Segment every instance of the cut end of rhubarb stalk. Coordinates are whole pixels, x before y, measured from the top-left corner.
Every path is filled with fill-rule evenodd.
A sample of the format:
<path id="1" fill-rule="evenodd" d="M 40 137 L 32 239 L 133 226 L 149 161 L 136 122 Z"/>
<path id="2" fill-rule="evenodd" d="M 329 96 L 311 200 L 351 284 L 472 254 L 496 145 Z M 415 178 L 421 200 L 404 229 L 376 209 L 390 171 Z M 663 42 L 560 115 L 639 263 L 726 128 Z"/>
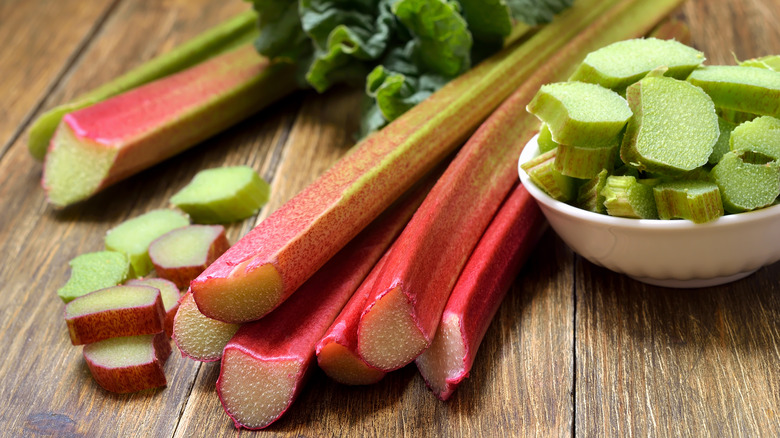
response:
<path id="1" fill-rule="evenodd" d="M 202 313 L 207 316 L 224 322 L 235 323 L 247 322 L 259 319 L 269 312 L 280 302 L 283 289 L 282 279 L 277 270 L 272 264 L 265 264 L 247 272 L 248 260 L 236 266 L 229 278 L 206 278 L 198 282 L 193 282 L 192 287 L 195 302 Z"/>
<path id="2" fill-rule="evenodd" d="M 219 360 L 222 356 L 223 349 L 239 328 L 239 324 L 231 324 L 209 318 L 202 314 L 197 307 L 190 292 L 183 297 L 173 322 L 173 337 L 182 354 L 195 360 L 207 362 Z"/>
<path id="3" fill-rule="evenodd" d="M 125 285 L 134 286 L 146 286 L 158 289 L 160 292 L 165 313 L 165 332 L 170 338 L 172 335 L 174 318 L 179 306 L 179 301 L 181 294 L 177 286 L 172 282 L 168 280 L 160 278 L 149 278 L 145 279 L 136 279 L 128 281 Z"/>
<path id="4" fill-rule="evenodd" d="M 101 185 L 108 175 L 118 153 L 118 150 L 77 136 L 70 124 L 70 117 L 66 115 L 51 141 L 49 152 L 46 156 L 46 161 L 42 184 L 46 192 L 50 203 L 58 207 L 63 207 L 87 198 L 100 189 Z"/>
<path id="5" fill-rule="evenodd" d="M 332 379 L 342 384 L 351 385 L 366 385 L 375 383 L 379 381 L 385 376 L 385 372 L 370 367 L 359 357 L 348 348 L 335 342 L 329 342 L 318 350 L 317 358 L 319 367 Z"/>
<path id="6" fill-rule="evenodd" d="M 374 303 L 362 316 L 358 331 L 358 351 L 360 355 L 369 365 L 384 371 L 391 371 L 400 368 L 414 360 L 430 343 L 424 336 L 413 317 L 414 310 L 410 302 L 400 288 L 396 287 L 385 294 Z"/>
<path id="7" fill-rule="evenodd" d="M 455 315 L 449 315 L 444 318 L 438 329 L 431 346 L 416 359 L 416 364 L 426 383 L 436 396 L 442 400 L 448 400 L 460 381 L 467 377 L 468 373 L 465 368 L 464 361 L 466 357 L 466 349 L 460 329 L 460 319 Z"/>
<path id="8" fill-rule="evenodd" d="M 87 345 L 83 348 L 83 354 L 92 375 L 99 385 L 109 391 L 119 393 L 128 393 L 167 385 L 163 367 L 171 351 L 170 342 L 163 332 L 156 335 L 149 335 L 113 338 Z"/>
<path id="9" fill-rule="evenodd" d="M 73 345 L 78 345 L 96 342 L 113 337 L 152 334 L 163 331 L 164 325 L 164 311 L 159 289 L 143 286 L 115 286 L 99 290 L 80 297 L 67 304 L 64 312 L 67 325 Z"/>
<path id="10" fill-rule="evenodd" d="M 186 289 L 189 285 L 190 281 L 197 277 L 203 270 L 229 248 L 224 227 L 220 225 L 207 226 L 201 225 L 191 225 L 173 230 L 161 236 L 152 242 L 149 247 L 149 255 L 158 276 L 171 281 L 180 289 Z"/>
<path id="11" fill-rule="evenodd" d="M 237 428 L 258 429 L 265 428 L 277 419 L 287 410 L 293 399 L 297 376 L 302 370 L 301 363 L 295 360 L 279 360 L 273 361 L 261 360 L 242 350 L 228 347 L 224 354 L 217 386 L 217 390 L 225 411 L 233 420 Z"/>

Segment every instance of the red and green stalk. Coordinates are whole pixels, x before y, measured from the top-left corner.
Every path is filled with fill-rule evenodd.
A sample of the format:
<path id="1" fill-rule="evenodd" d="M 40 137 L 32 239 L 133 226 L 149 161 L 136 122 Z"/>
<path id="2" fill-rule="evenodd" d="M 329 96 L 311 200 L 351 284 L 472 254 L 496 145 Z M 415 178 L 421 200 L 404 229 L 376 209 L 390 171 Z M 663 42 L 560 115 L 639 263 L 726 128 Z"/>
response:
<path id="1" fill-rule="evenodd" d="M 388 258 L 361 319 L 358 331 L 358 350 L 362 358 L 372 366 L 387 371 L 399 368 L 409 363 L 430 346 L 449 295 L 468 257 L 496 210 L 516 179 L 516 159 L 525 144 L 538 129 L 538 121 L 524 110 L 541 85 L 566 79 L 586 53 L 618 40 L 644 35 L 679 4 L 679 0 L 652 1 L 646 0 L 625 0 L 603 7 L 585 29 L 577 29 L 578 36 L 559 49 L 549 61 L 538 67 L 506 102 L 492 114 L 462 149 L 421 207 L 419 212 L 403 232 Z M 593 12 L 593 4 L 583 11 L 584 2 L 569 9 L 566 13 L 588 14 Z"/>
<path id="2" fill-rule="evenodd" d="M 430 186 L 421 185 L 362 232 L 324 266 L 281 306 L 259 321 L 243 324 L 224 348 L 217 391 L 226 413 L 232 418 L 236 426 L 251 429 L 265 428 L 281 416 L 293 402 L 302 388 L 315 360 L 315 345 L 388 247 L 401 231 L 423 199 Z"/>
<path id="3" fill-rule="evenodd" d="M 517 185 L 506 199 L 469 258 L 447 302 L 431 347 L 416 358 L 416 364 L 428 386 L 442 400 L 448 399 L 461 381 L 468 376 L 479 346 L 508 289 L 546 228 L 546 222 L 537 204 L 522 185 Z"/>

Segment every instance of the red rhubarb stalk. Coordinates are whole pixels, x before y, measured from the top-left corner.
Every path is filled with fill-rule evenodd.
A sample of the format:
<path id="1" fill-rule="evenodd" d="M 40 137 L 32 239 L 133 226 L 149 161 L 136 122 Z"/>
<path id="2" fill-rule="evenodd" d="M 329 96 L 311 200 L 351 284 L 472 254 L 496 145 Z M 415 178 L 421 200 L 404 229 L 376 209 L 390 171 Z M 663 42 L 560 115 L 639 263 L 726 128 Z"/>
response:
<path id="1" fill-rule="evenodd" d="M 358 332 L 358 352 L 367 363 L 386 372 L 397 369 L 411 362 L 430 345 L 450 293 L 468 257 L 500 204 L 516 180 L 516 160 L 524 145 L 538 129 L 538 121 L 524 110 L 541 85 L 565 79 L 588 52 L 617 40 L 643 35 L 678 4 L 679 0 L 652 1 L 635 0 L 621 2 L 601 13 L 595 21 L 534 72 L 507 101 L 502 104 L 468 141 L 439 181 L 392 249 L 377 281 L 360 322 Z M 587 13 L 575 6 L 566 12 L 578 14 Z"/>
<path id="2" fill-rule="evenodd" d="M 302 388 L 315 357 L 315 345 L 325 332 L 375 264 L 411 217 L 427 192 L 430 185 L 417 188 L 363 231 L 314 275 L 280 307 L 260 320 L 242 325 L 224 348 L 217 390 L 224 409 L 238 428 L 263 429 L 278 419 L 290 406 Z"/>
<path id="3" fill-rule="evenodd" d="M 546 223 L 539 207 L 523 186 L 518 185 L 510 194 L 481 238 L 459 278 L 447 303 L 431 346 L 416 359 L 416 364 L 428 386 L 441 400 L 446 400 L 462 380 L 468 376 L 480 343 L 509 287 L 544 230 Z"/>
<path id="4" fill-rule="evenodd" d="M 119 393 L 128 393 L 167 385 L 164 370 L 164 365 L 171 352 L 170 340 L 163 331 L 154 335 L 146 335 L 112 338 L 86 345 L 83 349 L 83 356 L 93 377 L 101 387 L 109 391 Z"/>
<path id="5" fill-rule="evenodd" d="M 110 185 L 178 153 L 242 120 L 295 89 L 295 83 L 290 64 L 273 64 L 256 53 L 253 46 L 249 44 L 211 59 L 181 72 L 144 85 L 96 104 L 65 115 L 51 142 L 44 166 L 43 186 L 51 203 L 61 207 L 83 200 Z"/>
<path id="6" fill-rule="evenodd" d="M 375 266 L 318 343 L 315 349 L 319 367 L 331 378 L 340 383 L 350 385 L 366 385 L 378 382 L 385 376 L 385 372 L 372 367 L 360 358 L 357 352 L 357 331 L 359 320 L 380 271 L 386 258 L 386 254 Z"/>
<path id="7" fill-rule="evenodd" d="M 197 307 L 207 316 L 227 322 L 244 322 L 259 319 L 282 302 L 354 236 L 436 163 L 453 150 L 514 90 L 549 57 L 599 15 L 612 3 L 599 0 L 582 0 L 521 44 L 507 48 L 454 80 L 383 129 L 362 141 L 355 149 L 312 184 L 276 211 L 243 238 L 191 283 Z"/>

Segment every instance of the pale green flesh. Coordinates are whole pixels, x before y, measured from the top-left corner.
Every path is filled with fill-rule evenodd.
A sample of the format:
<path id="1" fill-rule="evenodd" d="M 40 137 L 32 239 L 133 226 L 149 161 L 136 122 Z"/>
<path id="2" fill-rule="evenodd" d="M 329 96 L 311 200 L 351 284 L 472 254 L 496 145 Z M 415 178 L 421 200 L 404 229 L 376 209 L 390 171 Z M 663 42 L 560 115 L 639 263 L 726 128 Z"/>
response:
<path id="1" fill-rule="evenodd" d="M 711 173 L 721 192 L 725 210 L 731 213 L 738 213 L 764 207 L 772 204 L 780 194 L 780 165 L 776 160 L 764 163 L 750 163 L 746 156 L 747 152 L 739 151 L 733 151 L 724 155 L 720 161 L 713 169 Z"/>
<path id="2" fill-rule="evenodd" d="M 732 132 L 736 127 L 736 124 L 719 117 L 718 120 L 718 124 L 720 133 L 718 139 L 713 148 L 713 151 L 708 160 L 709 163 L 714 165 L 720 160 L 722 156 L 730 150 L 730 139 Z"/>
<path id="3" fill-rule="evenodd" d="M 84 355 L 97 364 L 109 368 L 114 368 L 146 363 L 153 361 L 155 356 L 153 339 L 155 335 L 143 335 L 139 336 L 121 337 L 111 338 L 84 346 Z"/>
<path id="4" fill-rule="evenodd" d="M 730 150 L 740 150 L 756 152 L 766 155 L 776 160 L 780 160 L 780 119 L 767 116 L 763 116 L 748 122 L 742 123 L 734 129 L 729 140 Z"/>
<path id="5" fill-rule="evenodd" d="M 552 134 L 549 128 L 546 124 L 542 124 L 537 141 L 539 146 L 539 152 L 544 153 L 557 148 L 558 144 L 554 142 L 552 138 Z"/>
<path id="6" fill-rule="evenodd" d="M 126 221 L 108 231 L 105 238 L 105 244 L 107 249 L 123 253 L 129 257 L 136 276 L 143 276 L 149 273 L 153 267 L 148 254 L 148 248 L 152 241 L 171 230 L 185 226 L 189 224 L 189 220 L 187 216 L 173 210 L 161 209 L 151 211 L 142 215 Z"/>
<path id="7" fill-rule="evenodd" d="M 703 53 L 676 41 L 652 38 L 627 40 L 614 43 L 588 54 L 583 62 L 569 80 L 595 83 L 614 90 L 620 92 L 658 67 L 668 67 L 665 75 L 683 80 L 697 67 L 705 60 Z"/>
<path id="8" fill-rule="evenodd" d="M 130 269 L 130 263 L 126 256 L 120 253 L 111 251 L 102 251 L 79 255 L 69 262 L 71 269 L 71 274 L 67 283 L 61 288 L 57 292 L 62 300 L 67 303 L 78 297 L 97 290 L 118 285 L 127 279 Z"/>
<path id="9" fill-rule="evenodd" d="M 555 169 L 563 175 L 581 179 L 588 179 L 594 177 L 603 169 L 612 170 L 614 164 L 618 155 L 618 145 L 595 148 L 582 147 L 563 145 L 559 145 L 557 149 L 557 155 L 555 161 Z"/>
<path id="10" fill-rule="evenodd" d="M 675 181 L 654 186 L 654 195 L 658 214 L 660 219 L 673 219 L 678 218 L 691 220 L 695 223 L 704 223 L 716 219 L 724 214 L 720 193 L 716 184 L 706 181 Z"/>
<path id="11" fill-rule="evenodd" d="M 628 128 L 621 147 L 621 158 L 628 164 L 643 170 L 674 174 L 692 170 L 706 163 L 720 134 L 717 117 L 713 103 L 701 90 L 684 81 L 663 77 L 648 77 L 628 88 L 627 95 L 635 116 Z"/>
<path id="12" fill-rule="evenodd" d="M 171 199 L 171 203 L 189 214 L 196 223 L 227 223 L 246 218 L 256 213 L 260 207 L 267 202 L 270 192 L 270 186 L 249 166 L 235 166 L 203 170 L 196 175 L 190 183 L 174 195 Z"/>
<path id="13" fill-rule="evenodd" d="M 84 199 L 96 192 L 109 173 L 117 155 L 117 149 L 104 146 L 86 139 L 78 139 L 67 124 L 62 124 L 55 139 L 57 144 L 47 156 L 43 182 L 49 201 L 56 206 L 65 206 Z"/>
<path id="14" fill-rule="evenodd" d="M 769 55 L 759 58 L 751 59 L 743 61 L 738 64 L 741 66 L 762 68 L 780 72 L 780 55 Z"/>
<path id="15" fill-rule="evenodd" d="M 126 285 L 133 286 L 146 286 L 158 289 L 160 292 L 164 308 L 166 312 L 172 309 L 178 302 L 181 295 L 179 290 L 173 282 L 160 278 L 148 278 L 144 279 L 135 279 L 127 282 Z"/>
<path id="16" fill-rule="evenodd" d="M 144 305 L 152 305 L 156 300 L 160 293 L 158 289 L 144 286 L 115 286 L 108 288 L 96 291 L 78 298 L 70 302 L 65 309 L 65 317 L 71 317 L 117 309 L 136 307 Z"/>
<path id="17" fill-rule="evenodd" d="M 546 193 L 553 198 L 562 202 L 567 202 L 573 198 L 574 194 L 574 182 L 572 178 L 563 175 L 555 169 L 554 163 L 557 151 L 554 149 L 536 157 L 528 161 L 521 166 L 523 170 L 527 172 L 529 177 L 534 184 Z"/>
<path id="18" fill-rule="evenodd" d="M 577 206 L 586 210 L 603 214 L 607 212 L 604 205 L 605 198 L 601 193 L 606 183 L 606 180 L 608 176 L 608 171 L 604 168 L 593 178 L 586 183 L 580 186 L 577 201 Z"/>
<path id="19" fill-rule="evenodd" d="M 158 265 L 168 267 L 177 267 L 198 266 L 206 263 L 209 250 L 215 239 L 220 235 L 224 228 L 220 226 L 205 226 L 192 225 L 170 231 L 154 241 L 150 249 L 150 256 Z"/>
<path id="20" fill-rule="evenodd" d="M 693 71 L 688 78 L 689 82 L 702 88 L 712 99 L 716 106 L 756 114 L 780 117 L 780 72 L 761 68 L 737 66 L 706 66 Z"/>
<path id="21" fill-rule="evenodd" d="M 617 144 L 617 137 L 632 114 L 626 101 L 616 93 L 598 85 L 579 82 L 566 82 L 544 85 L 528 105 L 528 110 L 548 125 L 555 143 L 584 147 L 595 146 L 607 146 Z"/>
<path id="22" fill-rule="evenodd" d="M 654 219 L 658 218 L 656 209 L 652 186 L 638 182 L 637 179 L 631 176 L 609 176 L 603 189 L 601 194 L 605 199 L 604 204 L 609 215 L 614 216 L 631 218 Z"/>

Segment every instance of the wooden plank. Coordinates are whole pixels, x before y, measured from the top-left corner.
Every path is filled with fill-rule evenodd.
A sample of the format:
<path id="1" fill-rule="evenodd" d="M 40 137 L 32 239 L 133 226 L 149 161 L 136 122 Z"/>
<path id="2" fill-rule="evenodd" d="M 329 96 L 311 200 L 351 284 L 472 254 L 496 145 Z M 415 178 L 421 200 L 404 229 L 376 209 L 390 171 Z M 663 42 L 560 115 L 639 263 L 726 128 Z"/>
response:
<path id="1" fill-rule="evenodd" d="M 0 421 L 8 433 L 17 436 L 53 435 L 64 436 L 172 436 L 199 366 L 174 352 L 166 367 L 168 389 L 130 395 L 113 395 L 99 388 L 90 376 L 78 347 L 71 346 L 61 316 L 63 306 L 55 292 L 68 278 L 67 262 L 76 255 L 101 249 L 104 232 L 119 222 L 153 208 L 165 207 L 171 194 L 188 182 L 198 169 L 231 163 L 248 163 L 260 169 L 268 162 L 280 140 L 285 137 L 301 99 L 294 97 L 170 161 L 115 186 L 88 202 L 58 212 L 48 207 L 38 184 L 41 166 L 29 157 L 22 139 L 17 141 L 0 162 L 0 196 L 4 207 L 0 213 L 0 250 L 4 261 L 21 261 L 0 263 L 0 340 L 5 359 L 0 365 L 0 399 L 5 401 L 0 411 Z M 248 7 L 244 2 L 186 1 L 149 2 L 124 2 L 115 9 L 102 30 L 47 102 L 53 105 L 94 86 Z M 233 241 L 241 230 L 241 223 L 228 230 Z"/>
<path id="2" fill-rule="evenodd" d="M 0 102 L 0 157 L 18 132 L 19 128 L 67 68 L 71 60 L 76 57 L 94 29 L 100 27 L 105 16 L 118 0 L 104 0 L 85 2 L 77 0 L 27 0 L 0 2 L 0 39 L 3 43 L 3 48 L 0 52 L 0 80 L 2 84 L 2 98 Z"/>

